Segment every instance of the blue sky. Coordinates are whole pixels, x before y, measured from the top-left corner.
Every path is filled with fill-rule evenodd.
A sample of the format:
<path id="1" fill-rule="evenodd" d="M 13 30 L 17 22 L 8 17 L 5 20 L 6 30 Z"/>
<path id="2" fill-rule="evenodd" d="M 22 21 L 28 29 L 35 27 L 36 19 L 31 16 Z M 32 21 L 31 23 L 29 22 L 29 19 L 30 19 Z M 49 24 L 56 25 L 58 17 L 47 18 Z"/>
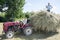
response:
<path id="1" fill-rule="evenodd" d="M 60 13 L 60 0 L 25 0 L 25 4 L 23 8 L 24 8 L 23 11 L 25 12 L 30 11 L 28 12 L 32 11 L 36 11 L 45 10 L 47 9 L 45 8 L 48 3 L 49 2 L 52 6 L 53 7 L 51 11 L 55 12 L 56 13 Z"/>

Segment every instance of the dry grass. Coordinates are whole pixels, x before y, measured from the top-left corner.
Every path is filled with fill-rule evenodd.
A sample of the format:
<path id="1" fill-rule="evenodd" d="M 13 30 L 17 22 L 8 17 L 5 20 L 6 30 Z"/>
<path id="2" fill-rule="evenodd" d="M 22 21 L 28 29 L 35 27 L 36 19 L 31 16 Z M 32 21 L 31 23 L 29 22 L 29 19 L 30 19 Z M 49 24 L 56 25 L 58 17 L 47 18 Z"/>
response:
<path id="1" fill-rule="evenodd" d="M 30 24 L 32 24 L 32 26 L 35 31 L 39 30 L 40 32 L 40 30 L 48 32 L 50 31 L 54 31 L 53 32 L 57 30 L 58 27 L 59 29 L 60 25 L 60 18 L 57 17 L 60 17 L 56 15 L 58 14 L 51 13 L 46 11 L 42 11 L 40 12 L 36 12 L 36 14 L 30 17 Z"/>

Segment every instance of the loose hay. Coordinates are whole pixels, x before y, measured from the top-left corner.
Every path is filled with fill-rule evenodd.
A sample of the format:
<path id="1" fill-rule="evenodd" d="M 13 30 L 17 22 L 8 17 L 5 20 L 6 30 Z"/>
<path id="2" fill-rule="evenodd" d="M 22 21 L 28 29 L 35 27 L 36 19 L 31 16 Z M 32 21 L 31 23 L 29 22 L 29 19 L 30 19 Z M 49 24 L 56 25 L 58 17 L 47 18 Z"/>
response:
<path id="1" fill-rule="evenodd" d="M 49 12 L 42 11 L 40 12 L 39 12 L 34 15 L 30 17 L 30 24 L 32 24 L 32 26 L 35 31 L 39 30 L 40 32 L 40 30 L 45 31 L 49 31 L 47 32 L 52 31 L 56 31 L 56 30 L 60 25 L 60 20 L 59 22 L 60 19 L 58 19 L 58 16 L 55 16 L 57 15 Z"/>

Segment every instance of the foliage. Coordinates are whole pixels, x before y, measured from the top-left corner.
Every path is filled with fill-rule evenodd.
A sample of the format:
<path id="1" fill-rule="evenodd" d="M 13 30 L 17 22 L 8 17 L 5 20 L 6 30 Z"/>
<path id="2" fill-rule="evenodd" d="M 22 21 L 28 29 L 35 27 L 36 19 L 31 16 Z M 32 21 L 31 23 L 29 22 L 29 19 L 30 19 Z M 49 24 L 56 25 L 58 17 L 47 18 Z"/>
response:
<path id="1" fill-rule="evenodd" d="M 3 5 L 5 2 L 5 0 L 0 0 L 0 5 Z"/>
<path id="2" fill-rule="evenodd" d="M 0 16 L 2 17 L 5 17 L 5 12 L 0 12 Z"/>
<path id="3" fill-rule="evenodd" d="M 2 7 L 5 3 L 8 4 L 8 8 L 9 8 L 6 12 L 5 17 L 8 21 L 9 20 L 11 19 L 11 20 L 15 18 L 20 18 L 25 17 L 22 11 L 23 9 L 24 3 L 25 5 L 25 0 L 0 0 L 0 5 L 2 5 Z"/>
<path id="4" fill-rule="evenodd" d="M 27 12 L 25 13 L 25 17 L 28 18 L 32 16 L 33 14 L 34 16 L 34 12 L 33 11 L 31 12 Z"/>
<path id="5" fill-rule="evenodd" d="M 22 11 L 23 9 L 24 3 L 25 5 L 25 0 L 7 0 L 9 7 L 8 11 L 6 13 L 6 18 L 10 18 L 8 19 L 13 18 L 20 18 L 24 16 Z"/>

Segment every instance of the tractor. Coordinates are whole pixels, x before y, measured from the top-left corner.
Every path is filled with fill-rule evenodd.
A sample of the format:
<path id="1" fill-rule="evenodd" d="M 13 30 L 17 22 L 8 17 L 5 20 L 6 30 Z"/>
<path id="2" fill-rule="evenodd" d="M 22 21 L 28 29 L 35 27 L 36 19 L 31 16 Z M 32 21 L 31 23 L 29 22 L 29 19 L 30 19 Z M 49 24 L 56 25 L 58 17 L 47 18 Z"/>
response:
<path id="1" fill-rule="evenodd" d="M 19 33 L 21 31 L 23 33 L 27 36 L 32 34 L 32 28 L 30 24 L 28 23 L 24 24 L 21 20 L 20 22 L 4 22 L 3 25 L 3 33 L 5 34 L 6 38 L 11 38 L 15 35 L 13 34 L 18 31 Z"/>

